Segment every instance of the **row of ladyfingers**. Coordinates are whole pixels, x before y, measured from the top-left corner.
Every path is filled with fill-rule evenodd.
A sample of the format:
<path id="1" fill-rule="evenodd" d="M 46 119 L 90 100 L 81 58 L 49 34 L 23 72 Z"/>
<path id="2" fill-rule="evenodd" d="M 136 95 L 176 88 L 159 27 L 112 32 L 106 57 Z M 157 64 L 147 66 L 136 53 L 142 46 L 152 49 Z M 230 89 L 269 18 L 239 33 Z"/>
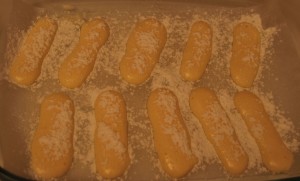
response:
<path id="1" fill-rule="evenodd" d="M 61 176 L 65 174 L 71 166 L 73 157 L 73 150 L 74 108 L 73 101 L 66 95 L 62 93 L 56 93 L 46 97 L 41 104 L 39 124 L 35 131 L 31 146 L 31 165 L 33 170 L 38 178 L 48 179 Z M 189 134 L 181 113 L 176 95 L 170 90 L 163 88 L 159 88 L 152 91 L 149 96 L 147 104 L 148 115 L 151 123 L 155 149 L 158 155 L 163 170 L 170 176 L 174 178 L 179 178 L 185 176 L 194 166 L 198 161 L 197 157 L 192 153 Z M 94 112 L 96 120 L 96 128 L 94 136 L 94 146 L 96 169 L 97 173 L 105 178 L 115 178 L 123 175 L 130 163 L 130 158 L 128 152 L 128 138 L 127 123 L 127 111 L 125 102 L 121 94 L 117 91 L 109 90 L 99 94 L 94 104 Z M 241 145 L 233 127 L 214 91 L 206 88 L 197 88 L 191 91 L 189 102 L 191 111 L 197 118 L 203 127 L 205 135 L 214 148 L 223 166 L 228 173 L 233 176 L 238 175 L 244 172 L 248 165 L 248 156 Z M 293 162 L 293 155 L 287 148 L 269 118 L 260 99 L 255 95 L 248 91 L 237 92 L 234 98 L 234 104 L 244 120 L 249 131 L 258 145 L 262 158 L 263 162 L 267 168 L 273 172 L 284 172 L 289 170 Z"/>
<path id="2" fill-rule="evenodd" d="M 140 84 L 146 81 L 150 76 L 158 60 L 167 40 L 167 33 L 166 29 L 162 23 L 155 19 L 147 19 L 137 23 L 135 27 L 129 35 L 124 55 L 120 63 L 120 75 L 126 81 L 132 84 Z M 95 18 L 82 25 L 78 42 L 71 52 L 65 59 L 60 66 L 58 73 L 59 80 L 62 86 L 69 88 L 76 88 L 82 85 L 93 69 L 98 51 L 104 45 L 108 38 L 110 33 L 109 27 L 105 21 L 99 18 Z M 39 77 L 43 60 L 50 48 L 55 36 L 57 28 L 57 22 L 47 17 L 39 19 L 28 32 L 18 53 L 15 59 L 11 64 L 9 74 L 11 80 L 17 84 L 25 86 L 29 86 Z M 234 27 L 233 34 L 232 56 L 230 65 L 231 76 L 235 83 L 243 87 L 251 87 L 258 71 L 260 59 L 260 33 L 254 26 L 243 21 Z M 193 23 L 184 51 L 180 69 L 180 73 L 183 79 L 189 81 L 195 81 L 200 79 L 211 57 L 212 51 L 212 43 L 213 31 L 211 27 L 208 23 L 201 21 Z"/>

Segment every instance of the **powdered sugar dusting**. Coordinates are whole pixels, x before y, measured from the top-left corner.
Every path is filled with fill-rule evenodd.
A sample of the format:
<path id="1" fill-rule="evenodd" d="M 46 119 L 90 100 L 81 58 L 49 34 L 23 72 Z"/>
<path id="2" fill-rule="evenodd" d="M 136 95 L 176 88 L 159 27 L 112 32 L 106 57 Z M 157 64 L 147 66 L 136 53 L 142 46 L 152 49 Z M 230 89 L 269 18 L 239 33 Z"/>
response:
<path id="1" fill-rule="evenodd" d="M 108 150 L 112 150 L 117 153 L 117 157 L 118 155 L 121 159 L 122 157 L 126 151 L 126 149 L 125 147 L 120 140 L 120 135 L 113 131 L 108 125 L 103 122 L 99 122 L 97 126 L 98 130 L 97 131 L 97 137 L 103 144 L 106 148 Z"/>
<path id="2" fill-rule="evenodd" d="M 24 39 L 24 44 L 21 46 L 20 51 L 24 53 L 25 59 L 24 66 L 22 66 L 20 70 L 23 72 L 30 72 L 36 69 L 40 66 L 42 58 L 44 57 L 47 52 L 47 50 L 51 44 L 53 39 L 52 37 L 55 35 L 56 31 L 56 25 L 43 25 L 46 27 L 40 26 L 42 27 L 33 27 L 28 31 L 34 32 L 35 37 L 31 37 L 33 36 L 33 34 L 29 34 L 31 35 L 30 37 L 26 36 Z M 49 20 L 45 19 L 46 20 L 39 20 L 42 21 L 52 21 L 53 20 Z M 38 20 L 37 24 L 42 25 Z M 51 22 L 46 23 L 51 24 Z M 47 22 L 43 22 L 44 24 Z"/>
<path id="3" fill-rule="evenodd" d="M 105 93 L 101 94 L 101 98 L 98 103 L 98 104 L 102 109 L 106 109 L 106 114 L 111 115 L 118 114 L 120 111 L 120 100 L 115 96 L 109 92 L 103 92 Z"/>
<path id="4" fill-rule="evenodd" d="M 186 132 L 183 128 L 179 130 L 173 120 L 180 119 L 176 113 L 178 108 L 177 109 L 178 104 L 177 99 L 166 90 L 160 90 L 158 96 L 157 101 L 156 99 L 155 104 L 159 107 L 164 110 L 166 110 L 165 114 L 164 112 L 165 117 L 163 118 L 164 122 L 162 125 L 163 130 L 166 134 L 170 135 L 172 140 L 175 145 L 177 145 L 182 152 L 189 156 L 191 155 L 191 152 L 188 140 L 189 140 L 188 136 Z"/>
<path id="5" fill-rule="evenodd" d="M 168 6 L 148 6 L 144 13 L 139 12 L 113 9 L 102 11 L 96 10 L 92 11 L 72 12 L 53 15 L 53 17 L 58 23 L 57 33 L 49 52 L 45 58 L 42 69 L 42 73 L 37 82 L 25 91 L 32 93 L 38 97 L 52 91 L 64 91 L 74 100 L 75 106 L 74 155 L 74 165 L 79 165 L 87 169 L 94 179 L 95 172 L 93 139 L 97 125 L 94 116 L 93 107 L 96 97 L 102 90 L 113 89 L 121 92 L 128 107 L 128 138 L 130 157 L 132 161 L 125 178 L 129 180 L 138 180 L 146 178 L 156 180 L 169 179 L 164 173 L 159 164 L 158 158 L 155 152 L 151 131 L 151 125 L 147 116 L 146 107 L 147 97 L 152 89 L 164 87 L 171 90 L 176 95 L 181 112 L 189 134 L 191 138 L 191 152 L 200 160 L 187 178 L 206 179 L 227 177 L 223 172 L 214 148 L 205 136 L 202 126 L 191 112 L 189 106 L 189 95 L 192 89 L 199 87 L 207 87 L 212 89 L 216 92 L 222 106 L 226 112 L 241 144 L 249 157 L 248 171 L 242 176 L 247 176 L 267 172 L 262 162 L 259 150 L 253 138 L 247 130 L 245 123 L 234 107 L 233 100 L 234 94 L 241 89 L 232 82 L 229 71 L 229 62 L 231 55 L 233 27 L 240 22 L 249 22 L 259 29 L 261 36 L 261 61 L 258 74 L 253 88 L 249 89 L 261 98 L 270 117 L 287 147 L 296 154 L 299 150 L 299 129 L 288 116 L 285 109 L 280 107 L 278 100 L 265 85 L 265 77 L 273 73 L 270 65 L 274 64 L 273 57 L 275 51 L 274 46 L 279 31 L 279 27 L 267 27 L 265 18 L 250 9 L 211 7 L 204 6 L 198 7 L 194 6 L 174 12 L 168 10 Z M 130 86 L 119 77 L 119 63 L 125 51 L 127 37 L 135 23 L 146 16 L 154 17 L 163 23 L 168 33 L 166 44 L 148 82 L 140 86 Z M 57 81 L 57 72 L 61 63 L 74 47 L 79 40 L 80 27 L 87 17 L 94 17 L 98 13 L 102 13 L 111 30 L 110 36 L 108 40 L 98 53 L 94 68 L 84 85 L 72 91 L 60 87 Z M 201 79 L 195 82 L 184 82 L 179 74 L 179 69 L 183 52 L 192 24 L 200 20 L 207 22 L 213 28 L 212 47 L 212 54 L 211 59 Z M 9 65 L 15 55 L 17 47 L 17 42 L 24 38 L 23 30 L 17 30 L 18 34 L 12 34 L 7 44 L 6 58 Z M 153 39 L 150 34 L 139 39 L 146 48 Z M 85 174 L 81 177 L 74 177 L 72 167 L 66 177 L 73 179 L 87 179 Z M 144 64 L 137 64 L 138 69 L 142 72 Z M 101 127 L 110 134 L 107 125 Z M 122 147 L 119 143 L 113 143 L 114 147 Z M 214 170 L 212 174 L 206 170 Z M 81 8 L 76 6 L 76 10 Z M 174 138 L 175 143 L 178 138 Z"/>
<path id="6" fill-rule="evenodd" d="M 73 143 L 71 142 L 72 138 L 73 129 L 71 121 L 73 121 L 73 113 L 70 109 L 71 105 L 71 100 L 70 102 L 69 100 L 60 105 L 57 105 L 51 104 L 47 107 L 47 111 L 58 110 L 59 112 L 53 119 L 53 123 L 50 130 L 50 134 L 45 136 L 40 137 L 40 139 L 38 140 L 41 145 L 43 145 L 45 154 L 50 156 L 52 159 L 57 160 L 61 159 L 61 158 L 67 154 L 72 146 Z"/>
<path id="7" fill-rule="evenodd" d="M 140 32 L 136 34 L 137 42 L 137 46 L 143 50 L 144 51 L 151 54 L 154 53 L 156 53 L 159 47 L 159 40 L 153 32 Z"/>

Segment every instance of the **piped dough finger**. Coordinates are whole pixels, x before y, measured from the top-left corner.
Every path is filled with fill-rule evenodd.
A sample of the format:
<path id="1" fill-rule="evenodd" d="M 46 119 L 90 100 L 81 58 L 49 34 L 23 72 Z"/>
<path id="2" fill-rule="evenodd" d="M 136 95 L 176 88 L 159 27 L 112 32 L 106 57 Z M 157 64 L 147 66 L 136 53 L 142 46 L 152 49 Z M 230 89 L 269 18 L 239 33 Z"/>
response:
<path id="1" fill-rule="evenodd" d="M 248 91 L 243 91 L 237 93 L 234 98 L 234 103 L 237 109 L 242 116 L 251 134 L 254 138 L 260 150 L 263 162 L 267 168 L 273 172 L 284 172 L 289 170 L 293 162 L 293 155 L 287 148 L 283 142 L 280 136 L 273 125 L 268 115 L 265 110 L 264 105 L 258 97 L 252 93 Z"/>
<path id="2" fill-rule="evenodd" d="M 193 24 L 190 32 L 188 40 L 186 46 L 184 50 L 183 56 L 181 64 L 180 71 L 181 76 L 184 80 L 193 81 L 199 80 L 203 74 L 209 61 L 211 57 L 212 51 L 212 38 L 213 34 L 211 26 L 207 23 L 203 21 L 198 21 Z"/>
<path id="3" fill-rule="evenodd" d="M 93 69 L 98 52 L 100 48 L 104 45 L 108 38 L 110 30 L 108 26 L 105 21 L 99 18 L 95 18 L 83 24 L 80 31 L 80 36 L 79 41 L 71 52 L 62 63 L 60 67 L 58 76 L 61 85 L 68 88 L 75 88 L 80 87 L 87 78 Z"/>
<path id="4" fill-rule="evenodd" d="M 212 144 L 225 169 L 232 175 L 238 175 L 244 172 L 248 165 L 248 156 L 245 152 L 241 145 L 231 124 L 229 119 L 226 114 L 213 90 L 205 88 L 196 88 L 191 92 L 190 99 L 190 107 L 193 114 L 197 117 L 201 124 L 207 138 Z"/>
<path id="5" fill-rule="evenodd" d="M 230 63 L 230 70 L 231 76 L 234 82 L 238 85 L 246 88 L 251 87 L 256 77 L 259 68 L 260 60 L 260 46 L 261 40 L 260 33 L 256 27 L 248 22 L 243 22 L 238 24 L 234 27 L 233 36 L 232 55 Z"/>
<path id="6" fill-rule="evenodd" d="M 115 91 L 110 90 L 101 93 L 97 98 L 94 104 L 95 110 L 95 116 L 97 125 L 94 142 L 95 148 L 95 152 L 96 172 L 102 176 L 102 177 L 111 179 L 123 175 L 128 167 L 130 160 L 128 152 L 127 117 L 126 107 L 125 102 L 121 94 Z"/>
<path id="7" fill-rule="evenodd" d="M 123 79 L 129 83 L 134 84 L 140 84 L 147 80 L 150 76 L 155 65 L 158 61 L 161 53 L 166 42 L 167 37 L 167 33 L 164 25 L 155 19 L 147 19 L 137 23 L 135 27 L 130 34 L 127 42 L 126 49 L 125 53 L 120 63 L 120 74 Z"/>
<path id="8" fill-rule="evenodd" d="M 66 95 L 62 93 L 56 93 L 45 97 L 41 104 L 40 111 L 39 123 L 37 128 L 34 134 L 31 145 L 31 166 L 34 172 L 38 178 L 43 179 L 49 179 L 63 176 L 69 169 L 72 163 L 73 157 L 73 149 L 74 113 L 74 108 L 73 101 Z"/>
<path id="9" fill-rule="evenodd" d="M 57 23 L 53 20 L 47 17 L 43 17 L 38 19 L 35 23 L 28 31 L 15 58 L 10 66 L 9 72 L 9 76 L 12 81 L 17 84 L 24 86 L 28 86 L 34 83 L 41 73 L 41 69 L 42 63 L 50 48 L 55 36 L 57 29 Z"/>
<path id="10" fill-rule="evenodd" d="M 157 153 L 162 167 L 167 174 L 174 178 L 184 177 L 194 166 L 198 160 L 193 154 L 191 150 L 190 141 L 190 137 L 182 117 L 179 107 L 177 98 L 174 93 L 167 89 L 161 88 L 153 91 L 150 95 L 148 99 L 147 105 L 148 115 L 150 119 L 153 130 L 154 143 L 155 147 Z"/>

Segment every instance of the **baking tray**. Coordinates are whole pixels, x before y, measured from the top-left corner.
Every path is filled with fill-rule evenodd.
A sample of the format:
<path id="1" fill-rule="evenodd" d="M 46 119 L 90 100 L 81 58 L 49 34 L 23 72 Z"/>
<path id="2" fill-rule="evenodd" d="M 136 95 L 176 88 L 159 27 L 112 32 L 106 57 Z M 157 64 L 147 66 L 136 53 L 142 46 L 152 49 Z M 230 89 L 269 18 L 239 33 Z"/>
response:
<path id="1" fill-rule="evenodd" d="M 0 96 L 0 166 L 11 173 L 26 178 L 33 178 L 29 168 L 30 162 L 28 147 L 32 133 L 37 123 L 39 105 L 43 97 L 50 93 L 60 91 L 67 93 L 74 101 L 76 106 L 74 143 L 75 151 L 73 164 L 69 172 L 61 179 L 72 180 L 93 180 L 102 179 L 95 175 L 94 171 L 92 146 L 93 116 L 93 102 L 98 93 L 104 89 L 118 89 L 124 96 L 127 104 L 129 127 L 129 141 L 132 163 L 125 176 L 119 179 L 132 180 L 166 180 L 171 179 L 162 173 L 153 146 L 151 129 L 146 110 L 146 100 L 151 89 L 158 87 L 167 87 L 174 91 L 179 100 L 183 115 L 190 132 L 194 125 L 199 127 L 200 133 L 193 133 L 193 138 L 200 136 L 200 141 L 194 143 L 194 147 L 201 146 L 209 149 L 199 151 L 201 163 L 183 180 L 197 180 L 201 179 L 218 180 L 230 179 L 239 180 L 265 180 L 296 177 L 300 176 L 299 136 L 300 124 L 298 120 L 300 104 L 300 22 L 298 9 L 300 2 L 295 0 L 281 1 L 243 1 L 237 0 L 223 1 L 219 0 L 207 1 L 196 1 L 192 0 L 182 1 L 171 0 L 148 1 L 35 1 L 1 0 L 0 12 L 1 18 L 0 65 L 1 69 Z M 266 36 L 272 34 L 265 46 L 266 54 L 262 63 L 264 67 L 260 72 L 253 89 L 268 105 L 267 110 L 274 119 L 274 124 L 280 131 L 289 146 L 294 145 L 295 162 L 289 173 L 279 174 L 272 174 L 264 169 L 259 163 L 253 162 L 256 167 L 250 168 L 240 177 L 231 177 L 226 174 L 218 161 L 214 152 L 206 139 L 200 126 L 186 107 L 188 94 L 191 89 L 197 87 L 208 87 L 215 90 L 223 103 L 236 91 L 241 89 L 233 84 L 227 72 L 230 55 L 230 29 L 234 23 L 241 20 L 258 21 Z M 56 46 L 49 53 L 44 62 L 41 75 L 36 84 L 28 88 L 19 87 L 13 84 L 7 79 L 6 70 L 14 55 L 25 31 L 37 16 L 47 15 L 59 20 L 61 26 L 67 26 L 69 21 L 74 23 L 69 27 L 75 30 L 68 36 L 64 35 L 67 31 L 60 34 L 66 38 L 56 42 Z M 147 82 L 139 86 L 131 86 L 122 81 L 118 74 L 118 62 L 123 54 L 128 34 L 136 21 L 146 17 L 156 17 L 164 23 L 168 30 L 168 41 L 157 66 Z M 109 40 L 99 53 L 94 70 L 86 82 L 80 89 L 70 90 L 61 87 L 57 80 L 56 70 L 64 55 L 69 51 L 76 40 L 81 25 L 83 21 L 96 16 L 104 17 L 111 28 L 111 35 Z M 203 78 L 195 83 L 186 83 L 179 79 L 177 69 L 180 62 L 183 49 L 191 23 L 198 19 L 203 19 L 211 23 L 216 33 L 214 41 L 220 44 L 215 46 L 213 51 L 220 53 L 214 54 Z M 228 114 L 232 111 L 230 107 L 223 104 Z M 63 47 L 67 47 L 64 52 L 57 51 Z M 49 61 L 57 58 L 56 63 Z M 51 57 L 52 53 L 58 57 Z"/>

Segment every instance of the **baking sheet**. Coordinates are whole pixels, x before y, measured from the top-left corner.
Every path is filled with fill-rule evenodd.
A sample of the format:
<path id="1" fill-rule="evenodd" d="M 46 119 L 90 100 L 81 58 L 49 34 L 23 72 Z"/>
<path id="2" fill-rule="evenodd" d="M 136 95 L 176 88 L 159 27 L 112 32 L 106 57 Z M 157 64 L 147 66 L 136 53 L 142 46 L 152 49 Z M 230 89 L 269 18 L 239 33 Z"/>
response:
<path id="1" fill-rule="evenodd" d="M 204 17 L 214 13 L 216 18 L 228 17 L 228 21 L 238 20 L 241 15 L 251 13 L 260 15 L 264 29 L 271 27 L 281 27 L 274 40 L 273 51 L 271 58 L 267 59 L 271 66 L 261 72 L 264 93 L 272 92 L 276 105 L 280 105 L 285 114 L 295 125 L 295 130 L 299 132 L 300 124 L 298 120 L 300 104 L 299 96 L 300 90 L 299 84 L 300 80 L 299 42 L 299 22 L 296 7 L 297 1 L 285 1 L 285 3 L 278 1 L 191 1 L 91 1 L 87 2 L 71 1 L 60 2 L 54 1 L 39 1 L 29 4 L 18 1 L 3 1 L 8 11 L 2 11 L 6 16 L 1 21 L 1 52 L 6 52 L 8 44 L 11 41 L 7 35 L 9 31 L 19 33 L 14 36 L 20 36 L 21 32 L 15 30 L 26 30 L 37 15 L 47 14 L 51 16 L 85 19 L 96 16 L 101 16 L 109 20 L 125 20 L 123 24 L 119 25 L 120 29 L 115 29 L 125 41 L 117 45 L 113 43 L 107 46 L 118 46 L 117 51 L 122 53 L 127 34 L 139 16 L 154 16 L 164 21 L 168 18 L 164 16 L 172 17 L 180 23 L 186 21 L 191 22 L 190 18 L 196 16 Z M 136 115 L 131 115 L 129 132 L 138 135 L 133 140 L 137 141 L 140 136 L 146 142 L 139 148 L 132 145 L 134 152 L 134 162 L 131 166 L 125 178 L 129 180 L 153 180 L 170 179 L 161 174 L 157 165 L 157 159 L 153 153 L 153 144 L 151 140 L 151 130 L 144 131 L 140 125 L 149 126 L 145 112 L 145 103 L 150 90 L 156 82 L 162 84 L 159 80 L 151 79 L 141 86 L 137 87 L 130 86 L 120 80 L 116 75 L 105 68 L 107 62 L 98 65 L 101 71 L 93 74 L 82 88 L 74 91 L 61 88 L 49 69 L 42 77 L 41 82 L 28 89 L 21 88 L 12 84 L 5 79 L 0 81 L 0 95 L 0 151 L 3 156 L 3 167 L 20 176 L 31 177 L 29 165 L 28 140 L 36 122 L 40 101 L 46 94 L 57 91 L 64 91 L 73 98 L 76 104 L 82 104 L 75 125 L 76 140 L 74 144 L 77 151 L 82 153 L 77 153 L 72 167 L 65 178 L 72 180 L 97 179 L 91 168 L 92 164 L 84 164 L 79 156 L 91 156 L 89 152 L 79 146 L 89 133 L 79 131 L 93 125 L 85 125 L 88 117 L 84 112 L 92 113 L 91 101 L 86 99 L 89 95 L 93 101 L 95 95 L 101 90 L 110 87 L 119 89 L 125 97 L 127 105 L 130 109 L 130 113 L 142 112 Z M 219 163 L 215 162 L 205 166 L 204 170 L 198 169 L 185 178 L 192 180 L 205 179 L 222 179 L 230 177 L 225 174 Z M 295 155 L 295 162 L 291 170 L 286 174 L 273 175 L 267 172 L 255 174 L 256 170 L 250 170 L 240 178 L 244 180 L 281 178 L 295 176 L 300 176 L 300 156 L 298 151 Z M 203 78 L 191 87 L 203 86 L 210 87 L 216 90 L 230 89 L 226 82 L 222 82 L 222 75 L 216 76 L 215 74 L 218 70 L 214 68 L 215 63 L 208 65 L 209 72 Z M 168 47 L 178 49 L 178 54 L 175 50 L 165 54 L 160 60 L 165 70 L 169 70 L 170 76 L 175 75 L 172 70 L 166 68 L 174 62 L 180 61 L 179 57 L 186 37 L 182 36 L 178 39 L 178 43 Z M 0 65 L 4 68 L 11 58 L 1 53 L 1 59 Z M 110 57 L 116 64 L 120 55 L 111 55 L 111 52 L 103 50 L 104 55 Z M 182 26 L 188 32 L 188 22 Z M 11 42 L 11 48 L 17 46 L 17 42 Z M 154 76 L 163 74 L 154 71 Z M 169 22 L 169 26 L 176 24 L 176 22 Z M 14 29 L 7 29 L 6 23 Z M 71 11 L 65 11 L 71 7 L 75 8 Z M 115 23 L 107 21 L 110 25 Z M 173 34 L 176 33 L 173 26 Z M 5 78 L 5 72 L 1 75 Z M 227 26 L 224 21 L 222 25 Z M 52 77 L 47 80 L 47 76 Z"/>

